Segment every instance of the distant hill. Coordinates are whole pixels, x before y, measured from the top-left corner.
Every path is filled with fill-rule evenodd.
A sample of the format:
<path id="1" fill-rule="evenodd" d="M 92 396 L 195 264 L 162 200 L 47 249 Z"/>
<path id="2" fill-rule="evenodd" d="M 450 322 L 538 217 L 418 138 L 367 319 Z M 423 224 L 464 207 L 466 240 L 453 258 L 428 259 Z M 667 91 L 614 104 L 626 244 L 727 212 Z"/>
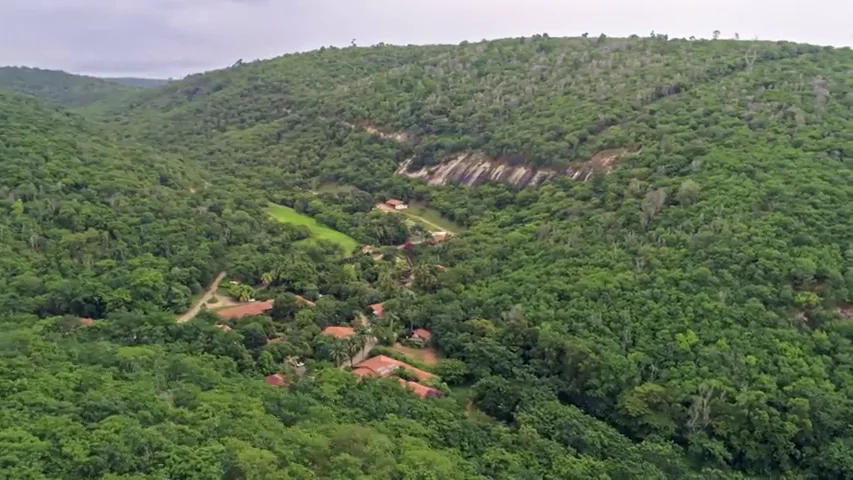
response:
<path id="1" fill-rule="evenodd" d="M 469 229 L 433 252 L 451 271 L 437 276 L 436 293 L 384 295 L 398 303 L 395 318 L 431 329 L 443 354 L 465 365 L 475 408 L 527 434 L 534 432 L 584 455 L 584 473 L 538 475 L 506 468 L 511 448 L 482 455 L 486 478 L 686 478 L 668 459 L 680 457 L 701 469 L 700 478 L 853 478 L 853 382 L 853 80 L 853 50 L 781 42 L 676 40 L 660 35 L 644 38 L 551 38 L 543 36 L 449 46 L 325 49 L 193 76 L 155 90 L 142 90 L 96 111 L 128 137 L 191 156 L 213 172 L 309 213 L 329 227 L 341 224 L 375 198 L 421 201 Z M 515 189 L 485 181 L 476 188 L 434 185 L 447 176 L 438 171 L 468 161 L 472 171 L 488 171 L 487 180 L 504 181 L 502 169 L 522 167 L 564 173 L 575 164 L 599 162 L 598 174 L 548 178 L 535 188 Z M 648 459 L 664 460 L 665 473 L 640 471 L 623 462 L 621 434 Z M 311 194 L 310 189 L 325 182 L 355 186 L 373 196 Z M 607 423 L 613 433 L 591 433 L 578 411 Z M 419 267 L 418 276 L 426 279 L 430 269 Z M 592 462 L 607 465 L 599 475 Z"/>
<path id="2" fill-rule="evenodd" d="M 171 80 L 163 79 L 137 78 L 131 77 L 103 77 L 104 80 L 129 87 L 142 88 L 156 88 L 168 84 Z"/>
<path id="3" fill-rule="evenodd" d="M 72 74 L 66 72 L 25 67 L 0 67 L 0 90 L 8 90 L 34 96 L 50 102 L 68 107 L 81 107 L 112 98 L 116 98 L 139 89 L 139 85 L 131 85 L 131 80 L 136 81 L 140 79 L 128 79 L 124 82 Z"/>

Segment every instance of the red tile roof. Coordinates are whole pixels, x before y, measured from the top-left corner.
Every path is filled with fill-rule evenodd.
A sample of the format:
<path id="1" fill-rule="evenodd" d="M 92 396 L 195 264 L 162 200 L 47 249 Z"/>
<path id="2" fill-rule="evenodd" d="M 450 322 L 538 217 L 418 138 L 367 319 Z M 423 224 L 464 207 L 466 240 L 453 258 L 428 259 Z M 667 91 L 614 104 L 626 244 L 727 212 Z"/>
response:
<path id="1" fill-rule="evenodd" d="M 352 327 L 330 326 L 325 328 L 322 333 L 326 335 L 330 335 L 342 339 L 347 339 L 355 335 L 355 331 Z"/>
<path id="2" fill-rule="evenodd" d="M 352 372 L 360 377 L 371 376 L 376 376 L 376 373 L 371 370 L 372 369 L 361 367 L 359 367 L 352 370 Z"/>
<path id="3" fill-rule="evenodd" d="M 383 318 L 385 314 L 384 311 L 384 304 L 382 303 L 376 303 L 378 304 L 373 304 L 369 306 L 372 310 L 374 315 L 380 318 Z"/>
<path id="4" fill-rule="evenodd" d="M 431 338 L 432 334 L 431 332 L 425 329 L 421 328 L 417 329 L 415 329 L 412 333 L 413 337 L 416 337 L 421 339 L 425 342 L 429 342 Z"/>
<path id="5" fill-rule="evenodd" d="M 399 379 L 401 384 L 403 387 L 412 391 L 419 397 L 423 399 L 428 398 L 434 398 L 443 397 L 444 393 L 437 389 L 422 385 L 418 383 L 410 381 L 406 381 L 402 379 Z"/>
<path id="6" fill-rule="evenodd" d="M 275 386 L 282 387 L 287 385 L 288 381 L 286 376 L 280 373 L 278 373 L 266 377 L 265 382 L 270 385 Z"/>
<path id="7" fill-rule="evenodd" d="M 256 316 L 264 314 L 273 308 L 273 301 L 271 300 L 261 302 L 255 302 L 225 309 L 217 311 L 216 313 L 219 317 L 227 320 L 238 319 L 250 316 Z"/>
<path id="8" fill-rule="evenodd" d="M 393 206 L 395 207 L 399 205 L 403 205 L 404 203 L 403 201 L 396 199 L 387 199 L 385 203 L 391 206 Z"/>
<path id="9" fill-rule="evenodd" d="M 85 326 L 89 326 L 94 324 L 95 322 L 95 320 L 91 318 L 81 318 L 79 321 L 81 325 Z"/>
<path id="10" fill-rule="evenodd" d="M 363 361 L 356 365 L 355 371 L 362 371 L 366 369 L 381 377 L 387 377 L 393 375 L 398 369 L 402 368 L 409 372 L 421 381 L 433 379 L 434 375 L 414 367 L 398 360 L 383 355 L 379 355 Z M 357 373 L 361 376 L 365 375 L 361 373 Z"/>

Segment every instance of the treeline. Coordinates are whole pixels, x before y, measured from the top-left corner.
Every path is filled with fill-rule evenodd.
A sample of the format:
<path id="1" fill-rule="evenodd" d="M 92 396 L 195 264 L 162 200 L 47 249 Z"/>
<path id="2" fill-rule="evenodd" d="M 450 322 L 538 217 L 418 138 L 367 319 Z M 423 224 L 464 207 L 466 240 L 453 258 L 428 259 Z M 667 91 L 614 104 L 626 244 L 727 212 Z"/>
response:
<path id="1" fill-rule="evenodd" d="M 259 380 L 263 370 L 243 344 L 243 333 L 222 331 L 202 321 L 176 325 L 170 316 L 122 314 L 83 328 L 74 318 L 5 317 L 0 324 L 5 369 L 0 377 L 2 419 L 3 459 L 0 471 L 10 478 L 134 478 L 151 477 L 180 479 L 249 478 L 280 479 L 424 478 L 459 479 L 488 478 L 585 478 L 602 476 L 695 478 L 671 447 L 648 443 L 635 448 L 614 431 L 582 415 L 574 425 L 555 426 L 548 417 L 558 405 L 542 404 L 518 431 L 493 422 L 470 419 L 453 399 L 423 401 L 403 390 L 394 380 L 374 380 L 356 383 L 349 373 L 330 368 L 312 378 L 289 378 L 289 388 L 268 386 Z M 712 478 L 720 472 L 706 471 L 701 478 Z M 611 455 L 620 461 L 601 461 Z"/>
<path id="2" fill-rule="evenodd" d="M 307 237 L 307 232 L 271 222 L 263 211 L 267 200 L 256 193 L 229 190 L 228 182 L 209 178 L 178 157 L 157 154 L 145 147 L 122 144 L 82 118 L 23 97 L 0 94 L 0 158 L 0 247 L 3 251 L 0 305 L 2 311 L 51 315 L 68 314 L 98 318 L 117 311 L 185 311 L 196 295 L 224 268 L 235 263 L 253 265 L 272 254 L 283 254 L 297 249 L 296 242 Z M 334 256 L 315 256 L 314 261 L 332 261 Z"/>

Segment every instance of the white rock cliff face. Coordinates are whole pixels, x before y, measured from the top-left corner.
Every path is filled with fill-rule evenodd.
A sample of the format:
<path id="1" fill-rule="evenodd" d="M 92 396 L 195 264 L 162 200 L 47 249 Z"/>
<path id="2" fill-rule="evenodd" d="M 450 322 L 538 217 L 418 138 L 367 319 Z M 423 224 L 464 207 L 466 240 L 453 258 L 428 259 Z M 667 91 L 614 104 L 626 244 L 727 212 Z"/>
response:
<path id="1" fill-rule="evenodd" d="M 474 186 L 487 182 L 498 182 L 512 185 L 520 188 L 538 186 L 552 178 L 567 176 L 579 181 L 586 181 L 592 178 L 595 173 L 607 173 L 612 169 L 621 156 L 630 151 L 639 151 L 635 149 L 617 149 L 601 152 L 590 159 L 574 166 L 561 169 L 539 169 L 524 165 L 512 166 L 476 152 L 461 153 L 451 157 L 440 164 L 410 171 L 412 159 L 405 160 L 396 170 L 396 174 L 424 180 L 431 184 L 442 185 L 457 183 Z"/>
<path id="2" fill-rule="evenodd" d="M 410 167 L 413 159 L 408 159 L 398 166 L 395 174 L 424 180 L 433 185 L 446 185 L 452 183 L 458 183 L 474 186 L 489 182 L 496 182 L 508 184 L 521 188 L 538 186 L 555 177 L 568 177 L 580 181 L 587 181 L 596 173 L 607 173 L 613 168 L 620 157 L 627 153 L 640 151 L 638 147 L 616 149 L 600 152 L 590 159 L 572 166 L 560 169 L 538 169 L 530 166 L 518 165 L 514 166 L 487 156 L 480 152 L 466 152 L 456 154 L 446 159 L 439 164 L 410 171 Z M 371 135 L 401 143 L 411 143 L 412 139 L 406 132 L 390 132 L 382 131 L 369 124 L 358 125 L 348 122 L 340 122 L 351 129 L 359 129 Z"/>

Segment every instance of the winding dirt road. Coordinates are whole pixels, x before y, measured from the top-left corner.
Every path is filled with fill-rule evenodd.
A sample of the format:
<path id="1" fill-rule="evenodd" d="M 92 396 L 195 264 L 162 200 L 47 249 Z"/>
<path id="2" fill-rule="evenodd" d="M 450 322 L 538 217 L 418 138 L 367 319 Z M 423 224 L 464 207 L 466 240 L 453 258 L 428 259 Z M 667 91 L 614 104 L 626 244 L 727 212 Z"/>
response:
<path id="1" fill-rule="evenodd" d="M 221 282 L 226 277 L 226 272 L 222 271 L 216 278 L 208 288 L 200 299 L 194 304 L 190 310 L 178 317 L 177 323 L 183 323 L 192 320 L 199 313 L 201 309 L 216 292 Z"/>

